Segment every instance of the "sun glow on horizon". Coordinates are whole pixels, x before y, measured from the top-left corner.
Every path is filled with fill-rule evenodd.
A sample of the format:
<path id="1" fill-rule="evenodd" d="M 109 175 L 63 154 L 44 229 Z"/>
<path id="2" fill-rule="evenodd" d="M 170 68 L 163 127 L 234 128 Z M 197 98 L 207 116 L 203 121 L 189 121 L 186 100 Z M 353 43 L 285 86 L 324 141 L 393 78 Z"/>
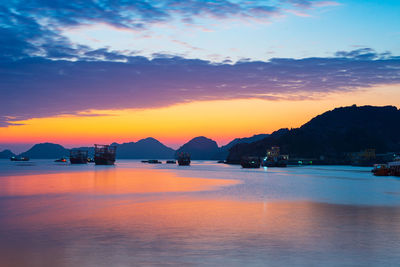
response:
<path id="1" fill-rule="evenodd" d="M 49 142 L 58 143 L 68 147 L 84 145 L 90 145 L 94 143 L 131 142 L 148 137 L 152 137 L 169 146 L 176 148 L 193 138 L 197 136 L 205 136 L 214 140 L 221 146 L 238 137 L 246 137 L 262 133 L 270 133 L 281 128 L 293 128 L 301 126 L 315 116 L 337 107 L 355 104 L 360 105 L 395 105 L 400 103 L 400 94 L 399 85 L 385 85 L 353 92 L 326 95 L 317 100 L 301 100 L 295 101 L 283 100 L 277 101 L 254 99 L 203 101 L 174 105 L 169 107 L 137 110 L 132 109 L 118 110 L 95 110 L 84 112 L 79 115 L 62 115 L 53 117 L 39 118 L 16 122 L 24 125 L 1 128 L 0 135 L 0 143 L 30 143 Z"/>

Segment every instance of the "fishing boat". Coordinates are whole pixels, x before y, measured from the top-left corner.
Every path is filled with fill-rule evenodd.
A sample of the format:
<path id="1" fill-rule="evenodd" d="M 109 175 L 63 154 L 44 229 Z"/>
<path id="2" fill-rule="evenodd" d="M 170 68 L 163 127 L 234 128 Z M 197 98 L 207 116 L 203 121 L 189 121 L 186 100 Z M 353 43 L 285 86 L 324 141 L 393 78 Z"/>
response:
<path id="1" fill-rule="evenodd" d="M 179 152 L 178 159 L 178 165 L 181 166 L 189 166 L 191 162 L 190 155 L 189 153 L 185 152 L 181 152 L 180 154 Z"/>
<path id="2" fill-rule="evenodd" d="M 389 176 L 389 169 L 387 164 L 374 164 L 374 168 L 370 171 L 376 176 Z"/>
<path id="3" fill-rule="evenodd" d="M 112 165 L 115 163 L 116 153 L 116 146 L 108 145 L 103 145 L 95 144 L 95 149 L 94 160 L 96 165 Z"/>
<path id="4" fill-rule="evenodd" d="M 57 159 L 53 162 L 58 162 L 63 163 L 67 162 L 66 158 L 62 157 L 64 158 Z"/>
<path id="5" fill-rule="evenodd" d="M 25 157 L 21 156 L 22 157 L 16 157 L 14 156 L 9 159 L 12 161 L 28 161 L 30 160 L 29 157 Z"/>
<path id="6" fill-rule="evenodd" d="M 400 160 L 392 162 L 390 162 L 388 164 L 389 171 L 389 175 L 394 176 L 400 176 Z"/>
<path id="7" fill-rule="evenodd" d="M 396 159 L 396 160 L 392 162 L 388 162 L 387 164 L 375 164 L 374 167 L 371 172 L 376 176 L 400 176 L 400 159 Z"/>
<path id="8" fill-rule="evenodd" d="M 268 148 L 266 157 L 264 158 L 261 164 L 265 167 L 286 167 L 288 162 L 289 156 L 280 154 L 280 148 L 278 147 L 271 147 L 271 149 L 269 149 Z"/>
<path id="9" fill-rule="evenodd" d="M 70 163 L 73 164 L 86 164 L 88 161 L 88 151 L 86 150 L 85 150 L 74 149 L 70 150 Z"/>
<path id="10" fill-rule="evenodd" d="M 242 168 L 260 168 L 261 162 L 260 163 L 260 158 L 255 156 L 243 156 L 241 160 L 241 164 Z"/>

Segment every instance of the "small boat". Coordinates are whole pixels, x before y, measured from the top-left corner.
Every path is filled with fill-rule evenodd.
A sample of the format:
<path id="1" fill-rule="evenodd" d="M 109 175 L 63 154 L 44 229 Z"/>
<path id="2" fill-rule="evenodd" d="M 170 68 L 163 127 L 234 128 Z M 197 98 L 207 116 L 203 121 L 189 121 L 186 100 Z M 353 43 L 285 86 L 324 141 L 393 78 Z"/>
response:
<path id="1" fill-rule="evenodd" d="M 166 164 L 176 164 L 176 161 L 174 160 L 168 160 L 167 159 Z"/>
<path id="2" fill-rule="evenodd" d="M 9 159 L 12 161 L 29 161 L 30 160 L 29 157 L 22 157 L 24 156 L 20 157 L 16 157 L 14 156 Z"/>
<path id="3" fill-rule="evenodd" d="M 88 161 L 88 151 L 86 150 L 85 150 L 74 149 L 70 150 L 70 163 L 73 164 L 86 164 Z"/>
<path id="4" fill-rule="evenodd" d="M 242 168 L 260 168 L 261 162 L 259 157 L 253 156 L 246 156 L 241 158 L 241 164 Z"/>
<path id="5" fill-rule="evenodd" d="M 400 159 L 398 160 L 397 160 L 393 162 L 389 162 L 388 165 L 389 171 L 389 175 L 394 176 L 400 176 Z"/>
<path id="6" fill-rule="evenodd" d="M 94 163 L 94 159 L 89 157 L 87 159 L 88 164 L 89 163 Z"/>
<path id="7" fill-rule="evenodd" d="M 157 160 L 148 160 L 147 163 L 152 164 L 162 164 L 162 162 Z"/>
<path id="8" fill-rule="evenodd" d="M 96 165 L 112 165 L 115 163 L 116 153 L 116 146 L 108 145 L 103 145 L 95 144 L 95 149 L 94 160 Z"/>
<path id="9" fill-rule="evenodd" d="M 376 176 L 389 176 L 390 171 L 387 164 L 375 164 L 373 169 L 370 171 Z"/>
<path id="10" fill-rule="evenodd" d="M 181 166 L 189 166 L 191 162 L 190 155 L 190 154 L 185 152 L 181 152 L 180 154 L 179 152 L 178 159 L 178 165 Z"/>
<path id="11" fill-rule="evenodd" d="M 278 147 L 271 147 L 271 149 L 268 149 L 267 152 L 267 156 L 262 160 L 261 165 L 264 167 L 287 167 L 288 159 L 289 161 L 289 156 L 280 154 L 280 148 Z"/>
<path id="12" fill-rule="evenodd" d="M 59 162 L 63 163 L 67 162 L 66 158 L 62 157 L 64 158 L 57 159 L 53 162 Z"/>
<path id="13" fill-rule="evenodd" d="M 398 160 L 392 162 L 388 162 L 387 164 L 375 164 L 373 169 L 370 171 L 376 176 L 400 176 L 400 161 L 396 161 Z"/>

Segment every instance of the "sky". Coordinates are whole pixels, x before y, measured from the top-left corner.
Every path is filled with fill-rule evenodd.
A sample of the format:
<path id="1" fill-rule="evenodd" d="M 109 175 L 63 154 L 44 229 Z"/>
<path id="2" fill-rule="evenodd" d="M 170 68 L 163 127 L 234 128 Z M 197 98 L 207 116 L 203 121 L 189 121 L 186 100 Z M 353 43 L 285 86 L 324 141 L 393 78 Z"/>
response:
<path id="1" fill-rule="evenodd" d="M 24 1 L 0 1 L 0 150 L 8 148 L 21 153 L 35 143 L 44 142 L 58 143 L 68 147 L 91 145 L 95 143 L 129 142 L 152 136 L 170 147 L 176 148 L 194 137 L 202 135 L 214 139 L 222 146 L 237 137 L 244 137 L 262 133 L 270 133 L 281 128 L 299 127 L 315 116 L 336 107 L 351 105 L 400 105 L 400 1 L 364 1 L 274 0 L 269 1 L 215 0 L 161 1 L 89 0 L 84 1 L 38 0 Z"/>

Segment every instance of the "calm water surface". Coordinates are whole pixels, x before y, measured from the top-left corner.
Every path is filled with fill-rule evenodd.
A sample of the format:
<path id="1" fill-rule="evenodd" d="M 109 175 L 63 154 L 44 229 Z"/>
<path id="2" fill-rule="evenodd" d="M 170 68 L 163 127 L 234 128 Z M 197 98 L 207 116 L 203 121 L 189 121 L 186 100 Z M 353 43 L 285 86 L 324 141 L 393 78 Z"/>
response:
<path id="1" fill-rule="evenodd" d="M 119 160 L 116 166 L 72 165 L 43 160 L 34 160 L 30 162 L 14 162 L 0 159 L 0 266 L 138 266 L 176 265 L 193 266 L 203 265 L 218 266 L 399 266 L 400 256 L 400 179 L 392 177 L 372 177 L 370 168 L 335 166 L 314 166 L 244 170 L 239 167 L 209 162 L 195 162 L 189 167 L 179 167 L 175 165 L 150 165 L 131 160 Z"/>

